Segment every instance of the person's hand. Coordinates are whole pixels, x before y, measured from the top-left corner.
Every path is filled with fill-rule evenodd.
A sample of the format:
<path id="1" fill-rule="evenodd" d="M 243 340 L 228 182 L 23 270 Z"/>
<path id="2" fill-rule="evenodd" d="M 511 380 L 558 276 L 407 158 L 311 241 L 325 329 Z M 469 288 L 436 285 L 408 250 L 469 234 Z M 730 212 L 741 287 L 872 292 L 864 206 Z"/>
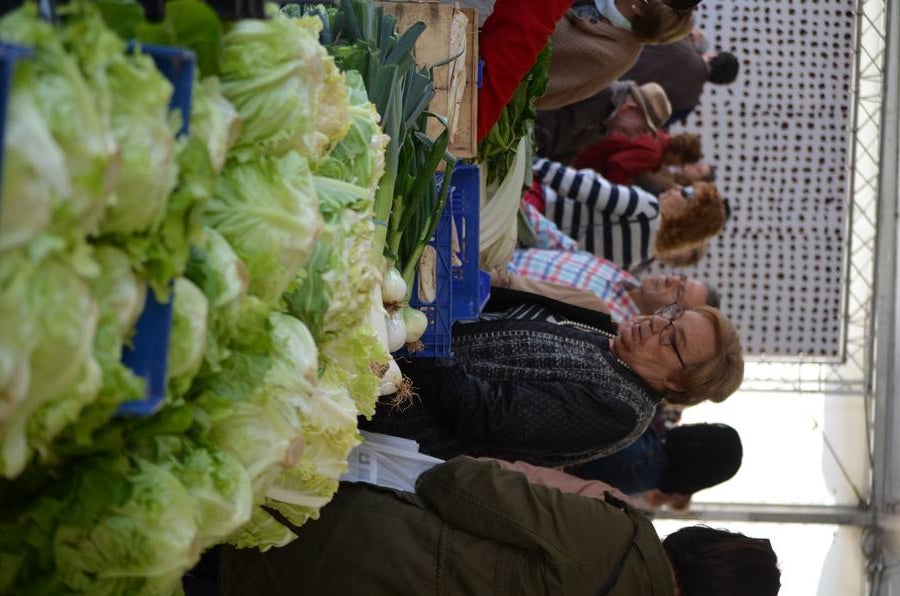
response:
<path id="1" fill-rule="evenodd" d="M 642 508 L 640 503 L 634 499 L 630 497 L 617 488 L 611 486 L 604 491 L 604 492 L 625 503 L 631 507 L 635 509 L 641 510 Z"/>
<path id="2" fill-rule="evenodd" d="M 503 267 L 495 267 L 490 272 L 490 283 L 491 287 L 506 288 L 510 286 L 513 274 L 507 269 Z"/>

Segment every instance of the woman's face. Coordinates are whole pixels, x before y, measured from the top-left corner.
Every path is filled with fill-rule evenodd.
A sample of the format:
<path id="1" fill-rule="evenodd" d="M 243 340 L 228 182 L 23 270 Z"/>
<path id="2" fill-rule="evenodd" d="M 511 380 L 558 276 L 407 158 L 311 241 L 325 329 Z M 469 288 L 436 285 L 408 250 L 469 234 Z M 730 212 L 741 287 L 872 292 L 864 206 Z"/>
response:
<path id="1" fill-rule="evenodd" d="M 692 182 L 711 179 L 712 169 L 710 164 L 702 162 L 696 162 L 694 163 L 685 164 L 681 166 L 682 174 L 689 180 Z"/>
<path id="2" fill-rule="evenodd" d="M 690 199 L 684 196 L 684 187 L 676 185 L 661 193 L 658 198 L 661 211 L 664 217 L 671 218 L 676 218 L 688 209 Z"/>
<path id="3" fill-rule="evenodd" d="M 689 279 L 679 275 L 671 275 L 651 274 L 642 278 L 634 293 L 633 297 L 642 313 L 652 313 L 669 304 L 677 302 L 683 307 L 688 308 L 705 305 L 708 299 L 708 288 L 702 283 L 694 279 Z"/>
<path id="4" fill-rule="evenodd" d="M 658 315 L 631 317 L 618 325 L 619 336 L 611 340 L 611 348 L 617 357 L 656 390 L 682 391 L 686 389 L 674 381 L 683 369 L 711 360 L 715 355 L 715 329 L 711 321 L 702 314 L 689 310 L 673 320 Z"/>

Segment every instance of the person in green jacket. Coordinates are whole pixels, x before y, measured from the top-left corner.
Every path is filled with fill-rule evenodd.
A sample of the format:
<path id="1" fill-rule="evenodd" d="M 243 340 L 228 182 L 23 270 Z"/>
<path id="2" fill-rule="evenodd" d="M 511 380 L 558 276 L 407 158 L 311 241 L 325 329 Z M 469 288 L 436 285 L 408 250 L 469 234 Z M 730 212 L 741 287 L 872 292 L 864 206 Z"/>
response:
<path id="1" fill-rule="evenodd" d="M 218 584 L 222 596 L 301 594 L 313 596 L 400 596 L 461 595 L 512 596 L 545 595 L 694 596 L 767 596 L 777 594 L 780 577 L 770 542 L 706 528 L 678 542 L 679 531 L 668 537 L 680 558 L 670 556 L 648 519 L 616 497 L 609 485 L 579 479 L 557 471 L 523 464 L 459 457 L 431 468 L 419 477 L 414 494 L 361 483 L 344 483 L 318 520 L 293 529 L 299 538 L 285 547 L 263 552 L 225 547 L 219 554 Z M 705 575 L 724 586 L 704 583 Z M 274 511 L 275 518 L 291 527 L 289 522 Z"/>

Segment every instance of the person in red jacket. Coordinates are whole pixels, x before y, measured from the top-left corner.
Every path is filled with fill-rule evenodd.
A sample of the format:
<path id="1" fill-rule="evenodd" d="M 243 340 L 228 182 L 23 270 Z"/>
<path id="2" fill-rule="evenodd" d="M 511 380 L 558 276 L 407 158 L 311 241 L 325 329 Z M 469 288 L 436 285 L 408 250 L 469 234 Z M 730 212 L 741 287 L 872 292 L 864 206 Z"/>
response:
<path id="1" fill-rule="evenodd" d="M 683 133 L 672 137 L 661 130 L 655 134 L 649 133 L 636 136 L 629 136 L 616 132 L 608 135 L 592 146 L 585 150 L 574 159 L 573 166 L 578 169 L 589 168 L 599 172 L 608 180 L 617 184 L 633 184 L 635 177 L 643 173 L 654 172 L 665 166 L 680 166 L 697 162 L 703 157 L 700 139 L 697 135 Z"/>
<path id="2" fill-rule="evenodd" d="M 479 36 L 479 47 L 484 66 L 482 74 L 482 85 L 478 92 L 478 110 L 477 139 L 480 143 L 497 121 L 503 108 L 507 105 L 522 79 L 534 65 L 540 52 L 545 48 L 557 22 L 570 7 L 573 0 L 497 0 L 493 11 L 486 20 Z"/>

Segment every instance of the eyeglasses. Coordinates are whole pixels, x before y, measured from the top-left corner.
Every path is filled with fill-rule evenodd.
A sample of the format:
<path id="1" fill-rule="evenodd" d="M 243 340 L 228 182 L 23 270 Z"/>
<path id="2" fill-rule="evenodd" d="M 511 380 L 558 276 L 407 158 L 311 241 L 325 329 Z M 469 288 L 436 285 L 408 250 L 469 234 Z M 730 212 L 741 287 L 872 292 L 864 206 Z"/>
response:
<path id="1" fill-rule="evenodd" d="M 674 321 L 682 316 L 685 309 L 676 301 L 657 310 L 655 314 L 668 320 L 668 324 L 659 332 L 659 339 L 660 345 L 667 345 L 671 347 L 677 357 L 682 369 L 687 368 L 684 361 L 677 346 L 677 331 L 674 325 Z"/>

